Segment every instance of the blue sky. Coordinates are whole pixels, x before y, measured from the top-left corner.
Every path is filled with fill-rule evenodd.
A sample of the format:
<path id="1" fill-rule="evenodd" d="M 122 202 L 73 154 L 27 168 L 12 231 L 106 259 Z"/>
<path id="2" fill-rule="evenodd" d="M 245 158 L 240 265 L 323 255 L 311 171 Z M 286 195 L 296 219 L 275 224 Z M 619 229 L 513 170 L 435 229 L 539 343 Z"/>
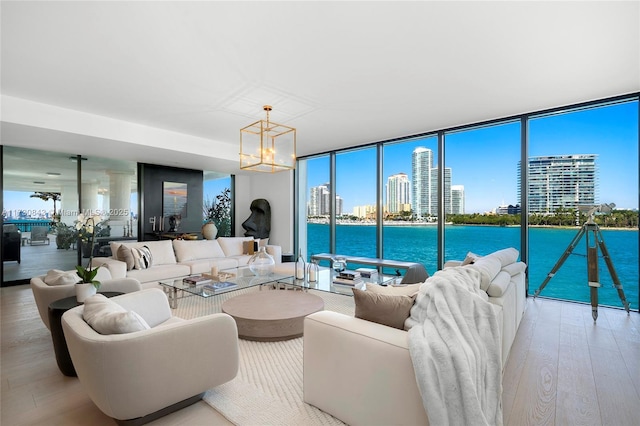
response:
<path id="1" fill-rule="evenodd" d="M 618 208 L 638 208 L 638 102 L 630 102 L 593 109 L 537 118 L 530 121 L 530 156 L 574 154 L 599 154 L 596 162 L 599 172 L 599 203 L 616 203 Z M 452 184 L 465 186 L 466 213 L 489 211 L 504 203 L 515 204 L 519 202 L 517 198 L 517 166 L 520 159 L 520 123 L 516 122 L 502 125 L 449 134 L 445 137 L 446 167 L 452 168 Z M 337 192 L 343 199 L 345 213 L 351 213 L 355 206 L 375 203 L 375 147 L 366 150 L 347 152 L 337 156 Z M 411 154 L 416 147 L 421 146 L 434 150 L 434 165 L 437 165 L 437 141 L 435 137 L 386 146 L 384 150 L 384 182 L 392 174 L 405 172 L 411 180 Z M 309 187 L 328 182 L 328 158 L 317 158 L 309 161 Z"/>

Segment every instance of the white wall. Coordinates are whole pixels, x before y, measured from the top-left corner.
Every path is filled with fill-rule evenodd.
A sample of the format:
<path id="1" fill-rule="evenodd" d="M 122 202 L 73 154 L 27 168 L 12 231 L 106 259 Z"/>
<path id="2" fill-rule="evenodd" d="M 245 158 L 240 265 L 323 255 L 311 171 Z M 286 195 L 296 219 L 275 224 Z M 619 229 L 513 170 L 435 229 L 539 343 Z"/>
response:
<path id="1" fill-rule="evenodd" d="M 245 231 L 242 227 L 242 223 L 250 216 L 250 204 L 254 199 L 263 198 L 269 202 L 271 207 L 271 223 L 270 244 L 281 245 L 283 253 L 292 253 L 294 246 L 293 221 L 294 221 L 293 186 L 294 171 L 289 171 L 274 173 L 266 173 L 256 172 L 249 175 L 236 175 L 235 181 L 236 235 L 243 236 Z"/>

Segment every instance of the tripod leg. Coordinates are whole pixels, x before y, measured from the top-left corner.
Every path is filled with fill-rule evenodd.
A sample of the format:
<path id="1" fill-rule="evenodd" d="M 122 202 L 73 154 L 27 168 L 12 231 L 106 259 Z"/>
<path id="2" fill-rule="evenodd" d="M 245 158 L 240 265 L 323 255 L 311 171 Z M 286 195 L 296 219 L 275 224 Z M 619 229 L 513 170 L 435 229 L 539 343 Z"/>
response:
<path id="1" fill-rule="evenodd" d="M 578 243 L 585 232 L 585 228 L 584 225 L 570 243 L 569 245 L 558 261 L 549 273 L 543 282 L 540 286 L 535 292 L 533 298 L 537 297 L 551 279 L 560 268 L 566 260 Z"/>
<path id="2" fill-rule="evenodd" d="M 592 316 L 595 322 L 598 316 L 598 295 L 597 290 L 600 286 L 599 280 L 598 263 L 598 259 L 597 246 L 592 247 L 587 247 L 588 273 L 588 284 L 590 288 L 590 297 L 592 309 Z"/>
<path id="3" fill-rule="evenodd" d="M 596 241 L 597 241 L 613 281 L 614 285 L 617 290 L 618 295 L 624 307 L 628 314 L 630 313 L 630 309 L 629 304 L 625 296 L 622 285 L 616 272 L 612 261 L 610 257 L 600 230 L 599 231 L 599 227 L 597 231 Z"/>

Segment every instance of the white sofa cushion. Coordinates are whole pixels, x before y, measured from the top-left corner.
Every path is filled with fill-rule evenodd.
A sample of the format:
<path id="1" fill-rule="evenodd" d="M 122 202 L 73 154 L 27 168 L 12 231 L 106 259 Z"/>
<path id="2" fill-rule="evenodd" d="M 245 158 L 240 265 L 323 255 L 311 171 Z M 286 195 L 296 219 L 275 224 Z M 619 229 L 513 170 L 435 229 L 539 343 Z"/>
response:
<path id="1" fill-rule="evenodd" d="M 519 254 L 518 250 L 514 248 L 508 248 L 496 251 L 486 256 L 494 257 L 500 261 L 502 267 L 516 262 Z"/>
<path id="2" fill-rule="evenodd" d="M 522 262 L 517 262 L 503 266 L 502 271 L 509 273 L 509 275 L 513 276 L 519 273 L 523 273 L 526 269 L 526 264 Z"/>
<path id="3" fill-rule="evenodd" d="M 489 286 L 487 290 L 487 294 L 491 297 L 502 297 L 507 290 L 510 284 L 511 276 L 510 274 L 504 271 L 500 271 L 494 278 Z"/>
<path id="4" fill-rule="evenodd" d="M 156 265 L 151 268 L 145 269 L 135 269 L 127 272 L 127 276 L 136 279 L 142 283 L 148 283 L 154 281 L 156 282 L 162 280 L 186 276 L 191 274 L 191 270 L 189 266 L 178 264 L 173 265 Z"/>
<path id="5" fill-rule="evenodd" d="M 86 299 L 84 304 L 83 315 L 84 320 L 97 332 L 101 334 L 120 334 L 151 329 L 142 317 L 133 311 L 128 311 L 118 304 L 110 300 L 101 294 L 97 294 Z"/>
<path id="6" fill-rule="evenodd" d="M 139 248 L 147 246 L 151 252 L 153 259 L 153 265 L 162 265 L 177 264 L 171 240 L 162 240 L 160 241 L 127 242 L 125 243 L 115 241 L 109 242 L 112 253 L 116 253 L 121 245 L 131 248 Z"/>
<path id="7" fill-rule="evenodd" d="M 491 282 L 494 278 L 501 270 L 501 263 L 498 257 L 490 256 L 485 256 L 480 258 L 472 264 L 467 265 L 463 267 L 471 268 L 475 269 L 480 272 L 481 276 L 480 288 L 485 291 L 490 287 Z"/>
<path id="8" fill-rule="evenodd" d="M 173 246 L 177 261 L 182 262 L 203 259 L 225 257 L 225 254 L 217 240 L 198 240 L 194 241 L 182 240 L 173 240 Z"/>
<path id="9" fill-rule="evenodd" d="M 255 239 L 252 237 L 220 237 L 217 239 L 226 257 L 227 256 L 238 256 L 243 255 L 243 241 L 252 241 Z"/>

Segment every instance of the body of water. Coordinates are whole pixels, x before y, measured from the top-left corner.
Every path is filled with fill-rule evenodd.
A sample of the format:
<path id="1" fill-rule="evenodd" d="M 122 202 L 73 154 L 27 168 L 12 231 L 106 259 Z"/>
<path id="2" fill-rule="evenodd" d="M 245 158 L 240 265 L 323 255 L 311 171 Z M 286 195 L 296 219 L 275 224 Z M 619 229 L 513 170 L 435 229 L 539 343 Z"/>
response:
<path id="1" fill-rule="evenodd" d="M 500 249 L 510 247 L 520 248 L 520 227 L 466 226 L 445 226 L 445 260 L 462 260 L 469 251 L 482 256 Z M 431 275 L 437 270 L 437 226 L 385 226 L 384 231 L 384 258 L 423 263 Z M 533 294 L 539 287 L 578 233 L 579 229 L 541 228 L 529 228 L 529 295 Z M 614 230 L 600 229 L 626 297 L 633 309 L 638 309 L 639 256 L 638 251 L 638 230 Z M 541 292 L 541 296 L 584 302 L 591 301 L 587 278 L 586 239 L 584 235 L 568 258 Z M 353 256 L 375 257 L 375 237 L 376 229 L 374 225 L 336 225 L 337 253 Z M 598 291 L 599 304 L 616 307 L 623 307 L 606 264 L 599 251 L 599 267 L 601 287 Z M 329 226 L 321 224 L 308 224 L 308 255 L 329 251 Z"/>

